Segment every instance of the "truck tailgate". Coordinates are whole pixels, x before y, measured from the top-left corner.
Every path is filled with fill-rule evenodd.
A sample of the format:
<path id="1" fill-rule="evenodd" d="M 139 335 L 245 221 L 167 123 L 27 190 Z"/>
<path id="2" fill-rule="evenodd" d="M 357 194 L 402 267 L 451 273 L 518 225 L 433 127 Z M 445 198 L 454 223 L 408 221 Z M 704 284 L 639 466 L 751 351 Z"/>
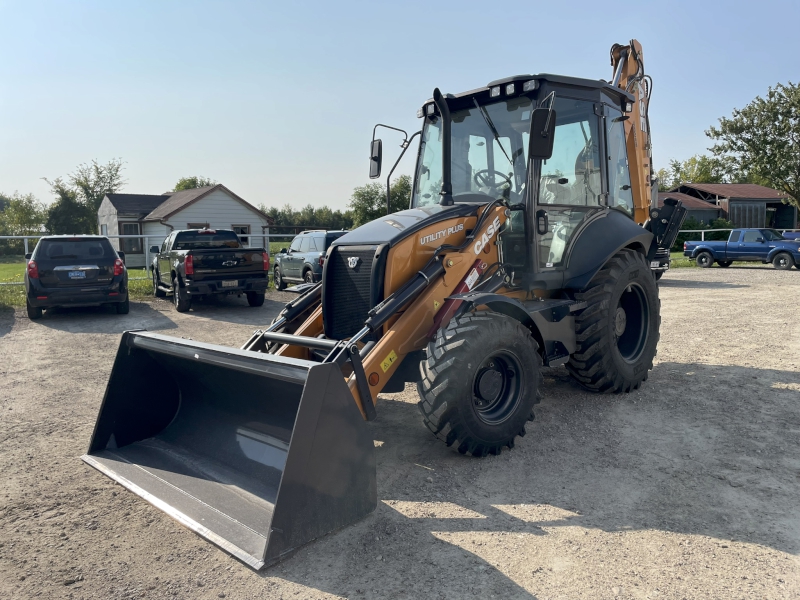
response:
<path id="1" fill-rule="evenodd" d="M 230 249 L 196 250 L 190 251 L 193 261 L 195 280 L 206 279 L 219 279 L 234 276 L 240 277 L 250 275 L 261 275 L 265 272 L 263 258 L 264 249 L 256 248 L 254 249 Z"/>

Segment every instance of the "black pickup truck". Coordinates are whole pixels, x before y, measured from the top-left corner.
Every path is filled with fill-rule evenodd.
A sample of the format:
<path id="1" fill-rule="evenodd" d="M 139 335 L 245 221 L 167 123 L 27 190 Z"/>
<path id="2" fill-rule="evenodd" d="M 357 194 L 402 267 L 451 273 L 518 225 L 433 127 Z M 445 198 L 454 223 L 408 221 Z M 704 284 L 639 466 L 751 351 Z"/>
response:
<path id="1" fill-rule="evenodd" d="M 174 231 L 166 238 L 161 247 L 153 246 L 149 251 L 155 255 L 151 265 L 155 297 L 162 297 L 171 292 L 177 312 L 189 311 L 193 298 L 216 294 L 245 294 L 250 306 L 262 306 L 268 286 L 269 264 L 269 254 L 262 248 L 244 248 L 235 232 L 230 230 L 195 229 Z"/>

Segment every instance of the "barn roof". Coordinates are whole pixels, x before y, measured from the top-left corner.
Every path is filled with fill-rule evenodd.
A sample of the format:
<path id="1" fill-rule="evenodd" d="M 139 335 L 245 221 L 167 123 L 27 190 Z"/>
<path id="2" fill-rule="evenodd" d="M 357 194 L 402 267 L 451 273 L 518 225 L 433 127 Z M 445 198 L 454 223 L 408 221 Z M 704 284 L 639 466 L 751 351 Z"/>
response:
<path id="1" fill-rule="evenodd" d="M 682 188 L 688 188 L 711 194 L 718 195 L 727 198 L 777 199 L 788 198 L 787 194 L 761 185 L 745 183 L 746 184 L 733 184 L 683 183 L 676 191 Z"/>

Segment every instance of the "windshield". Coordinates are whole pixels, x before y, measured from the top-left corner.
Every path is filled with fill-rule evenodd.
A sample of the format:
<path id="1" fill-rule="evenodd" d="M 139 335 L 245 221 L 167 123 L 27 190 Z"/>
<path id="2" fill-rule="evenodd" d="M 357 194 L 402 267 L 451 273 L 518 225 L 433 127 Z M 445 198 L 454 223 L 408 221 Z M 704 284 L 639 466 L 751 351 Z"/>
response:
<path id="1" fill-rule="evenodd" d="M 531 102 L 528 97 L 519 97 L 492 104 L 480 105 L 473 98 L 472 107 L 451 112 L 451 175 L 454 200 L 459 201 L 459 194 L 480 194 L 495 198 L 504 197 L 513 202 L 519 201 L 524 191 Z M 416 207 L 433 205 L 439 203 L 442 183 L 442 135 L 441 118 L 435 115 L 426 118 L 420 148 L 420 159 L 417 171 L 412 206 Z"/>
<path id="2" fill-rule="evenodd" d="M 764 235 L 765 240 L 770 241 L 784 240 L 785 238 L 781 234 L 774 230 L 771 229 L 767 230 L 763 230 L 762 232 Z"/>
<path id="3" fill-rule="evenodd" d="M 241 246 L 237 234 L 232 231 L 222 231 L 207 230 L 203 231 L 184 231 L 177 234 L 173 247 L 174 250 L 213 249 L 224 248 L 240 248 Z"/>

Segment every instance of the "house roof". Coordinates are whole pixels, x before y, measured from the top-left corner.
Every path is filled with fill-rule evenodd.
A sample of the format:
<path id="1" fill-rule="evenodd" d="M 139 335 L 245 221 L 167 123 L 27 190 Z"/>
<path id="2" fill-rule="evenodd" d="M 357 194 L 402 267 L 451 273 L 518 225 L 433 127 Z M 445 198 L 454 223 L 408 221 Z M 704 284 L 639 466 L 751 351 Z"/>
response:
<path id="1" fill-rule="evenodd" d="M 144 215 L 148 214 L 169 198 L 169 194 L 156 195 L 134 194 L 123 194 L 116 193 L 112 194 L 106 194 L 106 196 L 117 211 L 137 213 Z"/>
<path id="2" fill-rule="evenodd" d="M 708 193 L 730 198 L 776 199 L 787 198 L 788 194 L 767 187 L 754 184 L 704 184 L 686 183 L 679 186 L 689 188 Z"/>
<path id="3" fill-rule="evenodd" d="M 660 208 L 664 206 L 664 200 L 670 198 L 681 201 L 684 207 L 690 210 L 719 210 L 719 207 L 712 203 L 680 192 L 658 192 L 658 207 Z"/>
<path id="4" fill-rule="evenodd" d="M 177 192 L 170 194 L 167 200 L 156 207 L 142 220 L 147 221 L 157 221 L 166 219 L 217 190 L 221 190 L 235 200 L 239 202 L 251 210 L 258 213 L 264 217 L 271 226 L 274 220 L 254 206 L 232 192 L 220 183 L 212 186 L 208 186 L 187 190 Z"/>

